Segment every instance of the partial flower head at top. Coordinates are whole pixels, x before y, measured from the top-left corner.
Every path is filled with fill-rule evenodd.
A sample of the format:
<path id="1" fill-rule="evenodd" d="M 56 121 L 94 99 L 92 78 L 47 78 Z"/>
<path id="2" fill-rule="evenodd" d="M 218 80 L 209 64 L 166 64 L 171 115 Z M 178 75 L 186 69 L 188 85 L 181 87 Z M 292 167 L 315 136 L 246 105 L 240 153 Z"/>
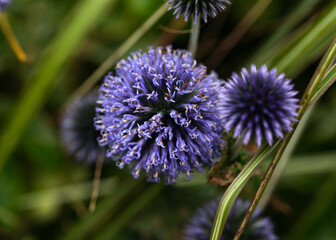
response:
<path id="1" fill-rule="evenodd" d="M 227 0 L 168 0 L 167 4 L 171 5 L 168 10 L 174 9 L 174 16 L 175 14 L 177 18 L 181 15 L 184 15 L 186 21 L 190 18 L 188 17 L 194 16 L 194 21 L 196 24 L 196 22 L 198 18 L 202 18 L 206 23 L 208 19 L 208 18 L 212 18 L 216 17 L 218 13 L 225 10 L 227 5 L 231 2 Z"/>
<path id="2" fill-rule="evenodd" d="M 189 222 L 185 229 L 184 236 L 183 240 L 208 240 L 210 236 L 217 209 L 220 202 L 220 198 L 217 199 L 206 204 L 201 208 L 199 208 Z M 275 240 L 278 238 L 274 233 L 274 227 L 270 219 L 266 217 L 262 217 L 260 209 L 256 209 L 252 215 L 240 239 L 243 240 Z M 243 201 L 242 199 L 238 198 L 233 205 L 227 220 L 225 227 L 221 236 L 220 240 L 230 240 L 234 239 L 235 234 L 239 227 L 250 204 L 249 201 Z"/>
<path id="3" fill-rule="evenodd" d="M 4 11 L 10 4 L 11 2 L 11 0 L 0 0 L 0 12 Z"/>
<path id="4" fill-rule="evenodd" d="M 70 156 L 74 156 L 77 161 L 89 163 L 94 163 L 98 160 L 98 155 L 103 153 L 104 151 L 98 144 L 97 139 L 99 136 L 99 132 L 95 130 L 94 123 L 95 112 L 97 98 L 97 94 L 91 93 L 84 97 L 75 101 L 69 105 L 63 114 L 60 124 L 60 131 L 62 144 Z"/>
<path id="5" fill-rule="evenodd" d="M 284 74 L 277 75 L 277 72 L 275 68 L 268 72 L 266 65 L 258 69 L 253 64 L 249 72 L 244 67 L 240 75 L 233 73 L 232 77 L 224 85 L 224 90 L 222 96 L 221 102 L 223 109 L 223 115 L 226 131 L 234 130 L 234 139 L 243 134 L 243 143 L 247 145 L 253 136 L 257 145 L 260 146 L 264 137 L 269 145 L 272 145 L 274 139 L 279 138 L 283 138 L 283 132 L 292 130 L 291 123 L 296 120 L 297 115 L 296 110 L 299 106 L 297 105 L 299 100 L 295 96 L 299 93 L 293 90 L 294 87 L 290 80 L 285 78 Z"/>
<path id="6" fill-rule="evenodd" d="M 117 165 L 121 168 L 125 165 L 129 165 L 135 178 L 139 177 L 140 171 L 145 171 L 149 181 L 159 182 L 162 175 L 166 183 L 175 183 L 179 173 L 183 173 L 189 177 L 191 172 L 194 168 L 201 171 L 203 166 L 211 164 L 222 146 L 221 134 L 222 130 L 217 109 L 220 83 L 215 73 L 207 74 L 205 66 L 197 64 L 188 52 L 181 50 L 173 50 L 169 47 L 163 48 L 150 48 L 145 54 L 140 51 L 134 53 L 126 59 L 121 61 L 117 64 L 115 77 L 111 74 L 107 75 L 101 88 L 98 103 L 102 106 L 97 109 L 97 116 L 95 123 L 97 130 L 101 131 L 100 145 L 108 147 L 107 156 L 117 161 Z"/>

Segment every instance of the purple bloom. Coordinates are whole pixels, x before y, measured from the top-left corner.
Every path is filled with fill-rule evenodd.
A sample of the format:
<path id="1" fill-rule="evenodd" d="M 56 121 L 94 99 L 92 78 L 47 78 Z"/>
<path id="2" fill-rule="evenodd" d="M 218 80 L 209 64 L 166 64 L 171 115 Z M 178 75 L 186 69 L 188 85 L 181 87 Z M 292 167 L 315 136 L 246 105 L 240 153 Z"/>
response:
<path id="1" fill-rule="evenodd" d="M 196 23 L 198 17 L 199 17 L 203 18 L 204 22 L 207 22 L 208 18 L 214 18 L 220 12 L 225 10 L 227 5 L 231 3 L 227 0 L 168 0 L 167 4 L 171 5 L 169 9 L 169 10 L 174 9 L 174 15 L 175 13 L 177 18 L 178 17 L 183 14 L 186 22 L 190 16 L 194 16 L 194 22 Z"/>
<path id="2" fill-rule="evenodd" d="M 208 240 L 210 236 L 214 219 L 216 214 L 217 208 L 220 202 L 220 197 L 218 199 L 208 203 L 203 206 L 202 208 L 198 209 L 186 227 L 183 240 Z M 261 211 L 257 208 L 252 215 L 240 239 L 243 240 L 276 240 L 277 238 L 275 234 L 274 235 L 273 225 L 269 218 L 261 216 Z M 232 240 L 241 223 L 248 208 L 250 203 L 248 201 L 244 201 L 238 198 L 234 204 L 231 210 L 221 237 L 220 240 Z"/>
<path id="3" fill-rule="evenodd" d="M 94 127 L 94 118 L 96 113 L 95 109 L 97 105 L 96 102 L 98 95 L 91 93 L 84 97 L 73 102 L 65 111 L 61 120 L 60 127 L 61 141 L 69 155 L 72 155 L 78 161 L 89 163 L 95 163 L 98 157 L 99 152 L 104 150 L 98 145 L 97 139 L 99 136 L 99 134 Z"/>
<path id="4" fill-rule="evenodd" d="M 4 11 L 9 5 L 11 2 L 11 0 L 0 0 L 0 12 Z"/>
<path id="5" fill-rule="evenodd" d="M 203 165 L 210 165 L 213 161 L 213 157 L 219 154 L 218 150 L 223 144 L 221 137 L 222 128 L 219 121 L 219 114 L 217 108 L 220 87 L 220 83 L 215 73 L 206 74 L 206 66 L 197 64 L 188 52 L 181 50 L 173 50 L 169 47 L 160 48 L 150 48 L 147 53 L 136 52 L 125 60 L 121 60 L 117 65 L 115 76 L 108 74 L 105 78 L 104 83 L 100 89 L 99 103 L 101 107 L 97 109 L 97 116 L 95 123 L 97 130 L 101 131 L 101 137 L 99 141 L 102 146 L 108 145 L 107 156 L 113 158 L 121 169 L 125 165 L 129 165 L 135 178 L 139 177 L 140 171 L 147 171 L 148 180 L 158 182 L 162 175 L 166 183 L 175 183 L 179 173 L 185 173 L 189 178 L 193 167 L 201 171 Z"/>
<path id="6" fill-rule="evenodd" d="M 267 67 L 263 66 L 258 69 L 252 64 L 250 73 L 243 67 L 240 76 L 234 72 L 232 76 L 224 85 L 225 88 L 221 102 L 223 107 L 223 115 L 226 131 L 234 130 L 234 139 L 243 134 L 243 143 L 248 144 L 253 135 L 256 143 L 260 147 L 264 136 L 270 146 L 275 138 L 283 138 L 283 131 L 292 131 L 291 123 L 296 120 L 297 115 L 296 110 L 299 106 L 297 104 L 299 100 L 294 97 L 298 94 L 293 89 L 294 87 L 290 80 L 285 78 L 284 74 L 277 75 L 277 72 L 275 68 L 268 72 Z"/>

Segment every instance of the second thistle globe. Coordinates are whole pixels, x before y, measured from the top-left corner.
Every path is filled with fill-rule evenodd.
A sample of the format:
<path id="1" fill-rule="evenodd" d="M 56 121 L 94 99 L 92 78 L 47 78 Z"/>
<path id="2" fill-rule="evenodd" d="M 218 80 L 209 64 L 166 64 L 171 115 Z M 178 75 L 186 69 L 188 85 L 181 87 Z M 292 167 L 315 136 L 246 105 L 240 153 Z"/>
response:
<path id="1" fill-rule="evenodd" d="M 97 140 L 99 133 L 94 126 L 95 109 L 97 105 L 96 102 L 98 97 L 97 94 L 91 93 L 81 98 L 76 100 L 70 104 L 64 112 L 60 124 L 60 132 L 62 144 L 66 150 L 68 154 L 74 157 L 78 161 L 87 163 L 92 164 L 96 162 L 100 154 L 104 152 L 104 149 L 99 146 Z"/>
<path id="2" fill-rule="evenodd" d="M 232 77 L 224 85 L 224 89 L 221 100 L 226 131 L 234 130 L 234 139 L 243 134 L 243 143 L 247 145 L 253 136 L 257 145 L 260 146 L 264 137 L 268 144 L 272 145 L 274 138 L 283 138 L 283 131 L 292 131 L 291 123 L 296 120 L 297 115 L 296 110 L 299 106 L 297 104 L 299 100 L 296 98 L 297 92 L 293 90 L 294 87 L 290 80 L 285 78 L 284 74 L 277 75 L 275 67 L 270 72 L 265 65 L 258 69 L 252 64 L 249 73 L 247 69 L 243 68 L 240 75 L 233 73 Z"/>
<path id="3" fill-rule="evenodd" d="M 189 178 L 192 169 L 202 170 L 202 166 L 212 164 L 214 156 L 219 155 L 219 150 L 223 145 L 221 138 L 222 127 L 219 118 L 218 103 L 219 99 L 220 83 L 215 73 L 207 74 L 205 66 L 197 64 L 188 52 L 181 50 L 173 50 L 169 47 L 160 48 L 150 48 L 145 54 L 139 51 L 134 53 L 125 60 L 121 60 L 117 65 L 115 77 L 111 74 L 107 75 L 101 88 L 98 103 L 102 106 L 97 109 L 97 117 L 95 121 L 96 128 L 101 132 L 100 144 L 108 147 L 107 156 L 117 161 L 120 168 L 126 165 L 130 167 L 135 178 L 139 176 L 140 172 L 145 171 L 150 181 L 159 182 L 161 177 L 168 183 L 174 183 L 179 173 L 185 173 Z"/>

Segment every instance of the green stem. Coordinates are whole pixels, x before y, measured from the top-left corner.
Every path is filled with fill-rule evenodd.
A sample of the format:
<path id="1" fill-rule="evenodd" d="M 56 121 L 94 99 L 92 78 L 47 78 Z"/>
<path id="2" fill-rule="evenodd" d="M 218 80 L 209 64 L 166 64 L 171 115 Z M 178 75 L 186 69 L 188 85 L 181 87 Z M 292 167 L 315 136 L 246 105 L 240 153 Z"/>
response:
<path id="1" fill-rule="evenodd" d="M 167 4 L 163 4 L 148 20 L 144 23 L 114 52 L 89 76 L 84 82 L 72 95 L 67 102 L 67 105 L 74 100 L 83 96 L 91 90 L 92 88 L 102 77 L 122 56 L 126 54 L 129 50 L 158 20 L 166 13 L 168 8 Z"/>
<path id="2" fill-rule="evenodd" d="M 196 51 L 197 53 L 198 44 L 200 29 L 200 17 L 199 17 L 196 22 L 197 23 L 192 22 L 192 31 L 190 35 L 188 47 L 188 50 L 192 55 L 195 59 Z"/>
<path id="3" fill-rule="evenodd" d="M 230 185 L 224 193 L 217 210 L 210 238 L 212 240 L 218 240 L 220 239 L 228 216 L 231 208 L 235 200 L 238 196 L 241 191 L 252 175 L 253 172 L 263 161 L 279 144 L 280 140 L 279 139 L 276 143 L 271 146 L 265 145 L 261 148 L 257 154 L 247 163 L 239 174 Z"/>
<path id="4" fill-rule="evenodd" d="M 97 199 L 99 195 L 99 190 L 101 175 L 104 157 L 105 153 L 104 154 L 104 150 L 100 149 L 99 152 L 98 157 L 96 161 L 96 167 L 93 182 L 93 186 L 90 203 L 89 206 L 89 211 L 92 212 L 95 210 L 96 206 Z"/>
<path id="5" fill-rule="evenodd" d="M 313 108 L 310 108 L 303 117 L 298 126 L 289 144 L 281 158 L 278 165 L 273 174 L 259 202 L 258 207 L 262 209 L 266 206 L 279 180 L 284 171 L 284 170 L 288 163 L 296 145 L 300 138 L 308 122 L 313 111 Z"/>
<path id="6" fill-rule="evenodd" d="M 273 158 L 271 163 L 259 187 L 253 200 L 250 205 L 248 210 L 235 236 L 234 240 L 238 240 L 247 224 L 248 220 L 250 219 L 251 215 L 259 201 L 273 173 L 278 163 L 294 133 L 307 108 L 309 103 L 318 87 L 333 59 L 336 53 L 336 37 L 327 52 L 323 58 L 307 88 L 301 100 L 301 107 L 298 114 L 298 121 L 293 124 L 293 130 L 286 135 L 284 140 L 282 141 L 278 151 Z"/>
<path id="7" fill-rule="evenodd" d="M 76 224 L 73 228 L 66 232 L 65 236 L 60 239 L 64 240 L 76 240 L 83 239 L 91 230 L 105 219 L 110 217 L 118 211 L 117 204 L 132 192 L 139 188 L 144 182 L 140 180 L 136 180 L 130 179 L 124 183 L 113 189 L 118 189 L 118 191 L 115 191 L 111 197 L 107 198 L 99 204 L 95 211 L 87 215 Z"/>
<path id="8" fill-rule="evenodd" d="M 233 160 L 237 157 L 241 148 L 243 144 L 244 134 L 241 134 L 236 140 L 232 148 L 230 160 L 232 161 Z"/>
<path id="9" fill-rule="evenodd" d="M 11 47 L 13 51 L 17 57 L 19 61 L 24 62 L 28 62 L 28 58 L 26 54 L 22 48 L 14 34 L 10 24 L 9 23 L 8 19 L 5 13 L 1 13 L 0 11 L 0 28 L 2 29 L 3 33 Z"/>

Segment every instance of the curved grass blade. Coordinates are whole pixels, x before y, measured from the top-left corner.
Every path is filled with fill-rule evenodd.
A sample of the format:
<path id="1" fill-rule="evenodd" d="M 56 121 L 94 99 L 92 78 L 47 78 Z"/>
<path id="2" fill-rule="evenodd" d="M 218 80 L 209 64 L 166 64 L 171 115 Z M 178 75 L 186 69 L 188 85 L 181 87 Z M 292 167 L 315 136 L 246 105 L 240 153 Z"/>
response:
<path id="1" fill-rule="evenodd" d="M 322 80 L 318 88 L 310 102 L 308 106 L 308 108 L 314 104 L 326 91 L 336 80 L 336 64 L 333 65 L 333 66 Z"/>
<path id="2" fill-rule="evenodd" d="M 273 146 L 264 145 L 262 149 L 251 159 L 240 173 L 230 185 L 224 194 L 222 198 L 218 207 L 213 226 L 210 239 L 212 240 L 216 240 L 220 239 L 222 232 L 224 226 L 227 219 L 228 215 L 235 200 L 238 196 L 241 191 L 252 175 L 253 172 L 260 164 L 272 151 L 279 143 L 281 141 L 277 141 Z"/>
<path id="3" fill-rule="evenodd" d="M 12 29 L 7 17 L 6 14 L 0 12 L 0 28 L 1 28 L 3 33 L 11 47 L 16 56 L 18 60 L 24 63 L 26 63 L 28 62 L 28 58 L 26 54 L 22 48 L 19 42 L 15 36 Z"/>

